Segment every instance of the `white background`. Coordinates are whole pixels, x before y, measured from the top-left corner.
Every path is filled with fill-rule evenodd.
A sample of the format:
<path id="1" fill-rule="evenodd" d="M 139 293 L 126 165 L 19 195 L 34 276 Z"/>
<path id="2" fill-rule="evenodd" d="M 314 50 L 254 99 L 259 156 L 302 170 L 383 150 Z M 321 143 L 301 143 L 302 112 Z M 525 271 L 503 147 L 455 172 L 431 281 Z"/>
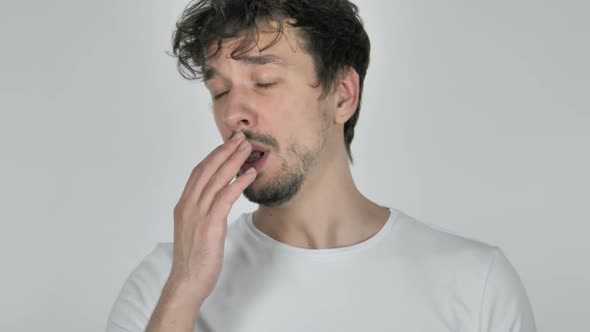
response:
<path id="1" fill-rule="evenodd" d="M 589 221 L 590 186 L 589 5 L 584 1 L 366 1 L 357 1 L 372 42 L 372 56 L 360 118 L 352 148 L 355 159 L 353 174 L 362 192 L 380 204 L 397 208 L 419 219 L 501 247 L 518 270 L 532 302 L 540 331 L 584 331 L 590 324 L 590 260 Z M 196 82 L 184 81 L 176 71 L 174 59 L 164 53 L 170 50 L 170 34 L 186 1 L 6 1 L 0 4 L 0 113 L 0 217 L 1 269 L 0 331 L 103 331 L 110 307 L 129 273 L 157 242 L 172 241 L 172 211 L 191 169 L 222 141 L 212 119 L 208 93 Z M 229 215 L 231 219 L 256 207 L 242 196 Z"/>

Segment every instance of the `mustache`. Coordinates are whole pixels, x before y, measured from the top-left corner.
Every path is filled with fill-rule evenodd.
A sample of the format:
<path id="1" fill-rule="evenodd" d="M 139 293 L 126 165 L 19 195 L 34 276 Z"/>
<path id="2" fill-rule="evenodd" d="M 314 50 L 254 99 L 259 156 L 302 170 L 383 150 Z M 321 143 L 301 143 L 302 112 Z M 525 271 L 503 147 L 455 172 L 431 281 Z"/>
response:
<path id="1" fill-rule="evenodd" d="M 250 131 L 246 130 L 238 130 L 242 132 L 248 141 L 260 143 L 265 146 L 269 147 L 278 152 L 279 148 L 276 138 L 275 140 L 272 136 L 254 133 Z M 231 136 L 232 138 L 239 131 L 235 131 Z"/>

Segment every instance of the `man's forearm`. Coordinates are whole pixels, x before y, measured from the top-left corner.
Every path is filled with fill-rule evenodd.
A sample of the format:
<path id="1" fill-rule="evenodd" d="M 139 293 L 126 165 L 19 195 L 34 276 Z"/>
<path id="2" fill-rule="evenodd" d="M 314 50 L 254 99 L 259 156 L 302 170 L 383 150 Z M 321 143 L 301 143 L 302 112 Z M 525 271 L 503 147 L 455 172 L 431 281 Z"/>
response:
<path id="1" fill-rule="evenodd" d="M 194 291 L 186 284 L 168 281 L 164 287 L 157 305 L 153 312 L 145 332 L 193 332 L 200 309 L 203 300 L 196 296 Z"/>

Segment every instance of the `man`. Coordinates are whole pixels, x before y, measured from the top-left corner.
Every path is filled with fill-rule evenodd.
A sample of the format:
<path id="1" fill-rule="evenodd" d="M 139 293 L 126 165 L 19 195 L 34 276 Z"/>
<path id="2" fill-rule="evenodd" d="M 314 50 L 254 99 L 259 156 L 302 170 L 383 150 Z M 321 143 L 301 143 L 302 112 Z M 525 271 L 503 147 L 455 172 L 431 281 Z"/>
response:
<path id="1" fill-rule="evenodd" d="M 215 122 L 224 142 L 195 167 L 174 210 L 174 243 L 160 243 L 127 278 L 109 316 L 107 331 L 340 331 L 536 331 L 533 314 L 526 292 L 515 270 L 499 248 L 425 224 L 396 209 L 375 204 L 359 192 L 352 178 L 348 161 L 353 162 L 350 147 L 359 113 L 363 81 L 368 67 L 370 43 L 354 5 L 345 0 L 202 0 L 189 4 L 179 22 L 172 43 L 183 77 L 203 79 L 212 97 Z M 228 212 L 241 193 L 260 207 L 227 225 Z"/>

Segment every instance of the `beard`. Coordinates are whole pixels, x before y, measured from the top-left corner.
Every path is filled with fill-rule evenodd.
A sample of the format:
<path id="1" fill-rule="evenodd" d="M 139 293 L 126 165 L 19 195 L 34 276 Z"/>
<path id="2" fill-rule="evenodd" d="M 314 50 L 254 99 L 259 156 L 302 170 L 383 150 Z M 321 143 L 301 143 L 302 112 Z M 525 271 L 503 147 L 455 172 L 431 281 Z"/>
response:
<path id="1" fill-rule="evenodd" d="M 288 150 L 295 156 L 296 164 L 289 164 L 283 157 L 279 174 L 274 178 L 269 180 L 267 184 L 255 188 L 251 183 L 243 192 L 244 196 L 251 202 L 270 207 L 278 207 L 289 201 L 298 193 L 310 170 L 318 163 L 319 157 L 328 140 L 329 126 L 328 112 L 321 112 L 323 116 L 320 120 L 321 122 L 321 127 L 318 133 L 319 139 L 319 143 L 316 149 L 310 149 L 297 143 L 290 143 Z M 261 175 L 257 173 L 256 177 Z"/>

